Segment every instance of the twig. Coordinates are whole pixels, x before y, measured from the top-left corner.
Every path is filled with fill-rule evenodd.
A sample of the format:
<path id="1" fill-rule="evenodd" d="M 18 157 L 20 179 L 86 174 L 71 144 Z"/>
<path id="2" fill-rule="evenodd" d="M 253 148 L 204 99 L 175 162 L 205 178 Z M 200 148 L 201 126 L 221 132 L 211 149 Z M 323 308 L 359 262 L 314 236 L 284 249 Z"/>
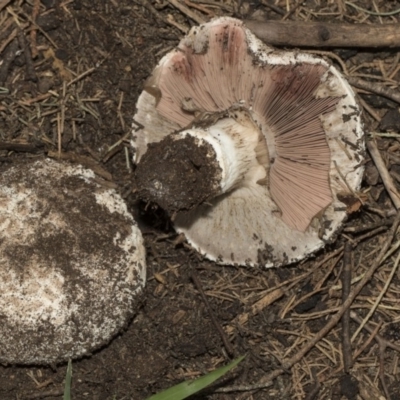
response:
<path id="1" fill-rule="evenodd" d="M 360 324 L 364 330 L 365 329 L 372 334 L 367 342 L 370 342 L 370 339 L 373 338 L 377 341 L 379 348 L 379 377 L 387 400 L 391 399 L 390 393 L 387 387 L 384 374 L 384 354 L 387 347 L 389 347 L 399 352 L 400 352 L 400 348 L 394 345 L 382 337 L 377 333 L 382 324 L 382 323 L 378 324 L 376 328 L 373 330 L 367 325 L 362 323 L 365 322 L 353 311 L 351 311 L 351 318 Z M 361 352 L 361 348 L 358 353 L 359 355 Z"/>
<path id="2" fill-rule="evenodd" d="M 12 63 L 16 56 L 18 48 L 18 42 L 15 38 L 8 46 L 5 53 L 2 58 L 3 62 L 0 67 L 0 86 L 2 86 L 6 80 L 7 78 L 9 69 Z"/>
<path id="3" fill-rule="evenodd" d="M 262 0 L 262 4 L 276 13 L 283 16 L 286 14 L 285 10 L 279 7 L 269 3 L 267 0 Z"/>
<path id="4" fill-rule="evenodd" d="M 396 209 L 400 209 L 400 194 L 399 194 L 392 178 L 388 171 L 380 153 L 374 140 L 368 140 L 367 145 L 368 149 L 377 169 L 378 169 L 380 176 L 389 195 L 392 201 L 396 208 Z"/>
<path id="5" fill-rule="evenodd" d="M 215 317 L 214 313 L 202 288 L 201 282 L 200 281 L 197 277 L 195 272 L 193 270 L 191 276 L 191 277 L 195 285 L 201 296 L 203 301 L 207 308 L 209 312 L 210 317 L 213 323 L 220 335 L 226 349 L 229 355 L 232 356 L 235 354 L 234 350 L 225 333 Z"/>
<path id="6" fill-rule="evenodd" d="M 35 28 L 41 32 L 52 45 L 54 48 L 58 49 L 58 47 L 57 45 L 48 33 L 41 28 L 29 15 L 24 12 L 25 11 L 20 10 L 20 12 L 26 19 L 30 21 Z M 7 10 L 10 12 L 10 6 Z M 20 28 L 23 29 L 22 25 L 21 24 Z M 11 14 L 14 15 L 14 13 Z"/>
<path id="7" fill-rule="evenodd" d="M 345 0 L 345 4 L 350 6 L 364 13 L 376 16 L 391 16 L 400 13 L 400 9 L 398 9 L 388 12 L 376 12 L 365 9 L 350 2 L 346 1 Z"/>
<path id="8" fill-rule="evenodd" d="M 166 21 L 162 18 L 160 14 L 152 5 L 148 0 L 139 0 L 139 3 L 149 11 L 155 18 L 159 23 L 166 24 Z"/>
<path id="9" fill-rule="evenodd" d="M 391 400 L 391 398 L 390 393 L 386 384 L 385 373 L 385 367 L 384 369 L 385 363 L 384 356 L 386 348 L 385 344 L 380 344 L 379 347 L 379 375 L 380 381 L 384 391 L 386 398 L 386 400 Z"/>
<path id="10" fill-rule="evenodd" d="M 387 230 L 387 227 L 385 226 L 380 226 L 382 227 L 378 227 L 368 232 L 363 235 L 358 236 L 355 240 L 354 238 L 355 243 L 357 244 L 361 242 L 378 234 Z"/>
<path id="11" fill-rule="evenodd" d="M 58 397 L 63 395 L 64 391 L 65 390 L 56 389 L 52 389 L 50 390 L 41 392 L 25 396 L 24 399 L 28 400 L 41 399 L 48 397 Z"/>
<path id="12" fill-rule="evenodd" d="M 251 306 L 250 312 L 246 312 L 239 315 L 235 317 L 231 324 L 226 328 L 227 334 L 231 333 L 234 329 L 234 325 L 239 324 L 237 325 L 243 326 L 249 319 L 251 317 L 257 314 L 265 308 L 283 296 L 284 292 L 282 288 L 276 288 L 273 292 L 269 292 L 262 298 Z"/>
<path id="13" fill-rule="evenodd" d="M 282 18 L 281 21 L 284 21 L 288 19 L 303 3 L 303 1 L 301 0 L 297 0 L 297 3 L 288 11 L 285 14 Z"/>
<path id="14" fill-rule="evenodd" d="M 26 71 L 26 79 L 35 82 L 38 80 L 33 63 L 31 51 L 28 45 L 23 31 L 19 31 L 17 36 L 20 49 L 23 51 L 25 61 Z"/>
<path id="15" fill-rule="evenodd" d="M 15 28 L 1 44 L 0 42 L 0 55 L 8 45 L 17 37 L 18 30 L 19 29 Z"/>
<path id="16" fill-rule="evenodd" d="M 92 67 L 90 68 L 79 75 L 73 79 L 69 82 L 68 81 L 67 87 L 71 86 L 72 85 L 90 74 L 95 71 L 96 67 Z"/>
<path id="17" fill-rule="evenodd" d="M 187 34 L 189 30 L 189 28 L 175 21 L 173 15 L 169 14 L 168 14 L 166 18 L 166 19 L 168 23 L 176 28 L 182 32 L 182 33 Z"/>
<path id="18" fill-rule="evenodd" d="M 353 363 L 352 358 L 351 344 L 350 333 L 350 308 L 347 308 L 343 314 L 342 321 L 342 352 L 344 368 L 345 373 L 349 373 Z M 347 299 L 350 293 L 351 285 L 351 276 L 352 262 L 351 258 L 352 246 L 348 241 L 345 245 L 343 259 L 343 269 L 341 278 L 342 284 L 342 302 L 344 303 Z"/>
<path id="19" fill-rule="evenodd" d="M 400 104 L 400 93 L 398 90 L 394 90 L 383 85 L 378 83 L 368 82 L 352 76 L 348 76 L 347 79 L 350 84 L 360 89 L 363 89 L 387 98 L 392 100 Z"/>
<path id="20" fill-rule="evenodd" d="M 359 102 L 365 111 L 366 110 L 376 121 L 380 122 L 382 118 L 379 115 L 373 108 L 369 106 L 367 102 L 361 97 L 359 95 L 358 100 Z"/>
<path id="21" fill-rule="evenodd" d="M 321 330 L 311 339 L 292 357 L 283 363 L 283 368 L 278 369 L 271 372 L 261 379 L 259 383 L 267 382 L 271 381 L 298 362 L 329 332 L 337 325 L 344 313 L 351 305 L 356 297 L 373 275 L 380 265 L 397 231 L 400 221 L 400 212 L 398 212 L 396 217 L 379 254 L 375 261 L 366 273 L 363 278 L 350 294 L 339 310 Z"/>
<path id="22" fill-rule="evenodd" d="M 11 0 L 0 0 L 0 12 L 3 9 L 9 4 Z"/>
<path id="23" fill-rule="evenodd" d="M 380 265 L 383 259 L 387 256 L 386 253 L 391 244 L 396 233 L 400 222 L 400 212 L 398 212 L 384 244 L 378 256 L 373 264 L 365 274 L 362 279 L 349 295 L 338 311 L 336 315 L 332 317 L 328 323 L 311 339 L 292 357 L 283 363 L 283 368 L 279 368 L 271 372 L 262 378 L 259 382 L 254 385 L 250 385 L 246 390 L 256 390 L 263 387 L 263 384 L 268 385 L 277 377 L 285 372 L 304 357 L 321 339 L 325 337 L 327 333 L 337 325 L 344 313 L 351 305 L 359 293 L 371 278 Z M 395 349 L 400 352 L 400 349 L 396 345 Z M 351 312 L 349 316 L 353 317 Z M 394 345 L 390 344 L 392 349 Z"/>
<path id="24" fill-rule="evenodd" d="M 309 393 L 308 393 L 306 398 L 304 399 L 307 400 L 312 400 L 316 399 L 319 392 L 321 388 L 321 384 L 317 377 L 315 377 L 314 380 L 315 381 L 313 387 Z"/>
<path id="25" fill-rule="evenodd" d="M 362 341 L 362 345 L 354 354 L 354 355 L 353 359 L 356 360 L 370 344 L 378 335 L 379 337 L 378 333 L 383 324 L 382 320 L 380 323 L 376 325 L 375 329 L 368 329 L 368 332 L 370 332 L 370 335 L 367 340 Z M 351 311 L 350 314 L 351 318 L 354 319 L 352 315 L 353 311 Z M 360 323 L 362 322 L 361 318 L 359 318 L 358 322 Z"/>
<path id="26" fill-rule="evenodd" d="M 380 335 L 375 333 L 374 337 L 374 338 L 377 342 L 379 345 L 384 344 L 385 346 L 390 348 L 400 353 L 400 346 L 398 346 L 392 343 L 384 338 Z M 358 316 L 356 312 L 352 310 L 350 313 L 350 317 L 355 321 L 360 324 L 362 323 L 362 318 Z M 376 332 L 376 328 L 374 329 L 373 329 L 367 324 L 363 326 L 365 330 L 372 334 Z"/>
<path id="27" fill-rule="evenodd" d="M 400 253 L 399 253 L 392 268 L 391 272 L 388 278 L 386 278 L 385 284 L 379 295 L 370 309 L 367 315 L 362 322 L 352 337 L 352 342 L 355 339 L 363 327 L 367 322 L 373 314 L 381 301 L 389 286 L 398 267 L 398 265 L 400 261 Z"/>
<path id="28" fill-rule="evenodd" d="M 400 43 L 400 29 L 398 24 L 389 24 L 385 25 L 375 24 L 355 24 L 335 23 L 292 21 L 275 21 L 271 20 L 265 21 L 246 20 L 244 24 L 257 36 L 268 44 L 280 46 L 327 47 L 398 47 Z"/>
<path id="29" fill-rule="evenodd" d="M 37 30 L 35 26 L 31 30 L 30 34 L 31 44 L 31 54 L 33 58 L 36 58 L 38 54 L 36 39 Z M 32 12 L 32 20 L 36 22 L 37 16 L 39 15 L 40 7 L 40 0 L 34 0 Z"/>
<path id="30" fill-rule="evenodd" d="M 206 14 L 210 17 L 214 17 L 215 15 L 215 13 L 210 10 L 206 7 L 200 4 L 197 4 L 188 0 L 184 0 L 184 1 L 186 5 L 196 9 Z"/>
<path id="31" fill-rule="evenodd" d="M 273 385 L 271 381 L 268 382 L 251 385 L 242 385 L 227 387 L 219 388 L 214 390 L 215 393 L 221 393 L 240 392 L 248 392 L 250 391 L 264 389 Z"/>
<path id="32" fill-rule="evenodd" d="M 393 219 L 383 219 L 378 222 L 370 224 L 361 224 L 357 226 L 348 227 L 344 228 L 344 232 L 348 232 L 353 234 L 357 234 L 359 233 L 373 230 L 379 227 L 385 227 L 389 226 L 393 223 Z"/>
<path id="33" fill-rule="evenodd" d="M 205 22 L 205 19 L 199 15 L 190 10 L 188 7 L 182 4 L 177 0 L 168 0 L 171 5 L 172 5 L 184 14 L 189 18 L 195 21 L 196 23 L 201 24 Z"/>
<path id="34" fill-rule="evenodd" d="M 41 150 L 38 146 L 32 144 L 26 143 L 3 142 L 0 142 L 0 150 L 14 151 L 17 152 L 26 152 L 33 153 L 38 151 Z"/>
<path id="35" fill-rule="evenodd" d="M 376 329 L 368 329 L 368 332 L 370 332 L 370 336 L 366 339 L 368 340 L 363 341 L 362 346 L 356 350 L 353 356 L 352 355 L 353 362 L 358 359 L 358 358 L 363 352 L 370 344 L 375 338 L 378 334 L 380 327 L 381 329 L 382 323 L 380 323 L 374 328 Z M 342 371 L 343 367 L 343 365 L 341 365 L 337 368 L 336 368 L 328 374 L 323 377 L 320 378 L 321 382 L 325 382 L 330 380 L 332 377 L 336 377 L 338 373 Z M 353 311 L 350 312 L 350 316 L 353 320 Z M 361 318 L 359 318 L 359 321 L 361 321 Z"/>

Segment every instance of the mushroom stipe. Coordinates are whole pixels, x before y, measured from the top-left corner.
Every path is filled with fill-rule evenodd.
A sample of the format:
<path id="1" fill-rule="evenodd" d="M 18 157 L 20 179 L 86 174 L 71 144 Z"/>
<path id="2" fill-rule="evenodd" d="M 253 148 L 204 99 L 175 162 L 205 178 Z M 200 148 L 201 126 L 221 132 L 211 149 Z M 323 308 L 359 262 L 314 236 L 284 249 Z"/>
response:
<path id="1" fill-rule="evenodd" d="M 256 38 L 240 20 L 222 17 L 192 29 L 175 50 L 164 56 L 148 80 L 138 101 L 132 138 L 140 192 L 146 200 L 153 200 L 175 216 L 174 225 L 178 232 L 183 232 L 191 245 L 208 258 L 223 264 L 278 266 L 299 260 L 316 251 L 334 239 L 346 216 L 339 194 L 352 193 L 360 188 L 363 170 L 364 144 L 360 110 L 351 87 L 337 70 L 323 59 L 294 51 L 282 51 L 271 48 Z M 198 148 L 190 155 L 186 149 L 189 136 Z M 193 161 L 202 147 L 203 161 L 197 166 Z"/>

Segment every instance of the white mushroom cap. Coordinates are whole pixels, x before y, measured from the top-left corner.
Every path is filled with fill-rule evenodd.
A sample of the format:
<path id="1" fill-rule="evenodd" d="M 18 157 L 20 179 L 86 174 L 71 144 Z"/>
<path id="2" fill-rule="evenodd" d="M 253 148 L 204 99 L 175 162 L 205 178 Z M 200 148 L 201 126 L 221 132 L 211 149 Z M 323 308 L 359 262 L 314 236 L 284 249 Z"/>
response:
<path id="1" fill-rule="evenodd" d="M 362 180 L 364 146 L 360 111 L 353 90 L 337 70 L 325 61 L 312 55 L 272 49 L 259 41 L 239 20 L 223 17 L 192 29 L 175 50 L 163 57 L 138 100 L 132 143 L 135 149 L 135 161 L 139 162 L 147 150 L 148 144 L 161 141 L 166 136 L 195 124 L 195 112 L 190 112 L 190 108 L 205 113 L 219 113 L 237 106 L 247 109 L 265 139 L 255 150 L 257 155 L 267 151 L 267 156 L 257 159 L 268 175 L 266 180 L 246 182 L 212 199 L 188 212 L 178 214 L 174 221 L 177 230 L 184 233 L 192 246 L 211 259 L 224 264 L 261 265 L 269 266 L 286 264 L 301 259 L 321 248 L 327 241 L 332 240 L 346 217 L 345 205 L 338 200 L 338 194 L 358 190 Z"/>
<path id="2" fill-rule="evenodd" d="M 129 322 L 133 315 L 138 294 L 144 286 L 146 273 L 145 252 L 141 234 L 121 197 L 113 190 L 104 188 L 95 182 L 93 172 L 78 166 L 73 166 L 49 160 L 43 160 L 0 167 L 0 363 L 45 364 L 58 362 L 82 356 L 105 344 Z"/>

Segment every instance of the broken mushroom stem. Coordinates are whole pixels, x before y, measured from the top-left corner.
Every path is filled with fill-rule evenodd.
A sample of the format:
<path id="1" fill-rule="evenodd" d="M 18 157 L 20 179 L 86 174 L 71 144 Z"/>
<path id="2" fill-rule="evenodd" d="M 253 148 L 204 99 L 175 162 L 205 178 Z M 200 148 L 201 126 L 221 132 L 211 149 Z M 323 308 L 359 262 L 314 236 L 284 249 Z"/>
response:
<path id="1" fill-rule="evenodd" d="M 267 146 L 259 128 L 248 112 L 243 109 L 234 109 L 221 113 L 203 113 L 197 117 L 192 127 L 169 135 L 159 142 L 150 145 L 148 150 L 137 167 L 136 176 L 142 197 L 149 201 L 153 201 L 172 214 L 178 211 L 187 211 L 216 197 L 248 183 L 255 183 L 266 184 L 267 180 L 268 156 Z"/>

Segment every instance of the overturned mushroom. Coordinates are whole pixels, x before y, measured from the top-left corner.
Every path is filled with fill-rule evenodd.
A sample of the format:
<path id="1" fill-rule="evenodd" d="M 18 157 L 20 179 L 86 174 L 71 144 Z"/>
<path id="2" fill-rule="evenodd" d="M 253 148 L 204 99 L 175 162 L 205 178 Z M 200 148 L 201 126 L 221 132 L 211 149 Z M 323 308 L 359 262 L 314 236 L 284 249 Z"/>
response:
<path id="1" fill-rule="evenodd" d="M 82 356 L 105 344 L 127 324 L 133 315 L 138 293 L 143 289 L 146 271 L 145 258 L 142 236 L 122 199 L 114 190 L 106 189 L 94 182 L 94 173 L 83 168 L 45 160 L 0 167 L 0 180 L 0 363 L 48 364 Z"/>
<path id="2" fill-rule="evenodd" d="M 351 88 L 338 71 L 324 60 L 307 54 L 275 50 L 262 43 L 239 20 L 223 17 L 192 29 L 175 50 L 165 55 L 154 71 L 138 101 L 133 134 L 138 187 L 144 199 L 156 202 L 175 216 L 174 223 L 177 230 L 184 233 L 191 245 L 211 259 L 226 264 L 257 265 L 281 265 L 298 260 L 319 249 L 332 238 L 346 216 L 345 206 L 339 199 L 341 193 L 351 193 L 359 188 L 363 170 L 361 166 L 364 148 L 360 111 Z"/>

